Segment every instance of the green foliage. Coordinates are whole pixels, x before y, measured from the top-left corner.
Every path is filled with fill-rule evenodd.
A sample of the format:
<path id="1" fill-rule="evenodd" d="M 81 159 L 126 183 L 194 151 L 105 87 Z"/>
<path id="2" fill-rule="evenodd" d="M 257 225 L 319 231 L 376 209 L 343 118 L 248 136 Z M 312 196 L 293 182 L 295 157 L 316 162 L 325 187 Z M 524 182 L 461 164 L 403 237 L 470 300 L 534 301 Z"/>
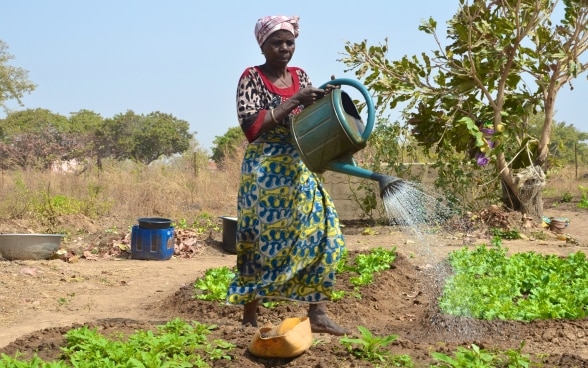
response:
<path id="1" fill-rule="evenodd" d="M 129 110 L 124 114 L 119 114 L 110 119 L 104 120 L 103 125 L 94 132 L 95 147 L 101 147 L 100 157 L 112 157 L 118 159 L 130 159 L 147 164 L 163 156 L 170 156 L 174 154 L 182 153 L 189 148 L 192 136 L 189 132 L 189 126 L 188 122 L 162 112 L 153 112 L 147 115 L 138 115 Z"/>
<path id="2" fill-rule="evenodd" d="M 483 185 L 481 193 L 487 192 L 494 198 L 500 198 L 502 184 L 506 184 L 513 194 L 518 194 L 512 170 L 532 164 L 542 166 L 548 161 L 548 133 L 552 130 L 556 96 L 559 89 L 585 71 L 585 64 L 578 60 L 588 48 L 588 39 L 582 36 L 588 24 L 588 8 L 577 2 L 564 1 L 564 19 L 554 20 L 556 3 L 531 0 L 519 0 L 515 6 L 508 2 L 460 0 L 458 12 L 447 23 L 447 44 L 443 45 L 437 33 L 437 22 L 431 18 L 423 21 L 418 29 L 433 36 L 438 46 L 434 51 L 405 56 L 398 60 L 388 60 L 388 40 L 379 45 L 369 45 L 367 41 L 345 44 L 345 56 L 341 59 L 373 93 L 378 111 L 383 114 L 392 109 L 400 108 L 406 125 L 438 172 L 437 186 L 462 201 L 471 198 L 469 190 Z M 543 112 L 543 119 L 538 124 L 540 135 L 530 130 L 534 116 Z M 499 177 L 491 186 L 484 185 Z M 487 125 L 488 130 L 482 130 L 482 123 Z M 577 45 L 584 46 L 578 54 Z M 529 84 L 523 76 L 530 76 Z"/>
<path id="3" fill-rule="evenodd" d="M 77 112 L 73 112 L 69 118 L 69 125 L 67 128 L 68 132 L 84 134 L 90 134 L 101 127 L 105 119 L 99 114 L 95 112 L 90 110 L 82 109 Z"/>
<path id="4" fill-rule="evenodd" d="M 45 192 L 39 193 L 39 194 L 37 199 L 33 201 L 33 209 L 35 216 L 51 224 L 55 224 L 59 216 L 74 214 L 79 213 L 82 203 L 81 201 L 62 195 L 51 195 Z"/>
<path id="5" fill-rule="evenodd" d="M 581 132 L 572 124 L 567 124 L 564 122 L 556 122 L 553 126 L 550 138 L 549 150 L 550 156 L 549 161 L 550 167 L 563 167 L 567 165 L 576 165 L 576 159 L 579 166 L 588 165 L 588 132 Z M 542 125 L 537 123 L 530 126 L 530 130 L 534 136 L 540 136 Z"/>
<path id="6" fill-rule="evenodd" d="M 396 246 L 389 251 L 380 247 L 371 250 L 368 254 L 360 254 L 352 261 L 346 248 L 337 265 L 336 273 L 350 272 L 354 275 L 350 277 L 350 283 L 355 286 L 356 292 L 362 286 L 369 284 L 373 282 L 374 274 L 390 268 L 396 257 Z M 334 290 L 332 296 L 333 301 L 342 299 L 345 295 L 345 291 Z M 361 295 L 358 291 L 355 296 L 361 299 Z"/>
<path id="7" fill-rule="evenodd" d="M 571 202 L 573 197 L 569 191 L 566 191 L 562 197 L 561 202 L 563 203 L 567 203 Z"/>
<path id="8" fill-rule="evenodd" d="M 195 292 L 195 298 L 202 300 L 213 301 L 225 301 L 229 285 L 235 276 L 235 272 L 227 266 L 222 267 L 206 269 L 204 276 L 197 279 L 194 284 Z"/>
<path id="9" fill-rule="evenodd" d="M 506 230 L 498 228 L 492 228 L 488 230 L 490 234 L 491 235 L 500 239 L 506 239 L 510 240 L 521 239 L 521 235 L 519 231 L 515 229 L 511 230 Z"/>
<path id="10" fill-rule="evenodd" d="M 61 232 L 56 227 L 61 224 L 61 220 L 63 216 L 72 215 L 82 215 L 91 218 L 96 218 L 108 214 L 112 205 L 112 200 L 102 198 L 102 185 L 88 185 L 88 193 L 80 198 L 76 198 L 62 194 L 54 194 L 49 184 L 45 189 L 35 190 L 29 188 L 23 180 L 20 172 L 15 172 L 15 178 L 14 187 L 12 190 L 12 196 L 0 203 L 0 210 L 7 218 L 18 219 L 32 217 L 39 220 L 44 225 L 49 225 L 48 232 Z"/>
<path id="11" fill-rule="evenodd" d="M 357 287 L 369 284 L 373 281 L 373 275 L 389 268 L 394 261 L 396 256 L 396 247 L 390 250 L 386 250 L 382 248 L 371 249 L 369 254 L 359 254 L 354 260 L 353 264 L 349 264 L 349 255 L 346 249 L 343 254 L 337 266 L 337 273 L 347 272 L 351 272 L 358 275 L 350 277 L 350 282 Z M 228 287 L 235 276 L 235 270 L 228 267 L 224 266 L 222 267 L 207 269 L 202 277 L 198 278 L 194 283 L 195 294 L 194 298 L 202 300 L 225 302 Z M 344 297 L 345 293 L 342 291 L 333 291 L 333 300 L 338 300 Z M 271 307 L 276 306 L 271 302 L 266 306 Z"/>
<path id="12" fill-rule="evenodd" d="M 582 193 L 582 197 L 577 206 L 579 207 L 577 208 L 588 208 L 588 187 L 584 187 L 580 185 L 579 188 L 580 189 Z"/>
<path id="13" fill-rule="evenodd" d="M 374 274 L 390 268 L 396 257 L 396 247 L 390 250 L 386 250 L 380 247 L 371 250 L 369 254 L 359 254 L 355 259 L 355 266 L 350 267 L 350 271 L 357 273 L 358 275 L 350 278 L 351 283 L 356 286 L 361 286 L 366 285 L 372 282 Z"/>
<path id="14" fill-rule="evenodd" d="M 270 309 L 274 308 L 281 304 L 280 302 L 276 301 L 266 301 L 261 304 L 265 307 L 265 308 Z"/>
<path id="15" fill-rule="evenodd" d="M 36 109 L 27 109 L 20 111 L 15 111 L 8 114 L 6 118 L 2 121 L 4 132 L 6 136 L 25 133 L 40 133 L 50 128 L 54 129 L 58 132 L 62 133 L 66 133 L 69 123 L 67 118 L 63 115 L 54 113 L 47 109 L 38 108 Z"/>
<path id="16" fill-rule="evenodd" d="M 40 358 L 36 354 L 30 359 L 25 359 L 23 360 L 19 359 L 20 354 L 17 354 L 13 357 L 7 355 L 3 353 L 0 356 L 0 368 L 64 368 L 72 366 L 63 361 L 47 362 Z"/>
<path id="17" fill-rule="evenodd" d="M 8 45 L 0 39 L 0 108 L 7 110 L 6 109 L 6 102 L 10 100 L 16 100 L 19 105 L 22 105 L 21 100 L 25 93 L 30 93 L 35 90 L 36 85 L 31 82 L 28 78 L 28 71 L 22 68 L 11 65 L 8 62 L 14 58 L 8 51 Z M 4 126 L 0 124 L 0 139 L 4 136 L 3 131 Z"/>
<path id="18" fill-rule="evenodd" d="M 336 301 L 340 300 L 344 298 L 346 294 L 345 291 L 339 290 L 334 290 L 332 293 L 331 300 L 335 302 Z"/>
<path id="19" fill-rule="evenodd" d="M 485 206 L 490 202 L 495 203 L 499 198 L 499 182 L 495 180 L 495 173 L 491 168 L 487 167 L 481 168 L 470 162 L 464 162 L 463 158 L 455 154 L 453 150 L 447 149 L 447 151 L 441 150 L 437 153 L 437 159 L 432 163 L 431 167 L 436 170 L 437 174 L 434 184 L 437 188 L 441 188 L 449 203 L 459 203 L 462 209 L 476 210 Z"/>
<path id="20" fill-rule="evenodd" d="M 189 228 L 195 230 L 199 234 L 203 234 L 209 232 L 215 231 L 216 232 L 221 230 L 221 228 L 218 224 L 215 216 L 205 212 L 200 212 L 190 225 L 186 219 L 179 219 L 174 225 L 176 228 L 185 229 Z"/>
<path id="21" fill-rule="evenodd" d="M 36 357 L 28 361 L 20 361 L 17 356 L 12 358 L 3 354 L 0 363 L 0 367 L 43 367 L 47 368 L 71 366 L 88 368 L 119 367 L 143 367 L 147 368 L 166 367 L 208 367 L 208 362 L 216 360 L 231 360 L 230 351 L 236 346 L 226 341 L 220 340 L 208 341 L 207 335 L 217 326 L 201 324 L 197 322 L 188 323 L 177 318 L 157 327 L 157 331 L 138 331 L 126 338 L 109 338 L 99 333 L 96 328 L 83 327 L 70 330 L 65 334 L 67 346 L 63 348 L 63 361 L 47 363 Z"/>
<path id="22" fill-rule="evenodd" d="M 338 273 L 342 273 L 348 269 L 348 264 L 350 260 L 349 252 L 347 248 L 343 248 L 343 250 L 340 258 L 336 268 L 336 272 Z"/>
<path id="23" fill-rule="evenodd" d="M 85 144 L 87 142 L 71 134 L 62 132 L 52 126 L 48 125 L 33 132 L 26 132 L 16 133 L 9 136 L 0 141 L 0 168 L 5 169 L 23 168 L 30 169 L 47 169 L 51 168 L 53 164 L 58 164 L 62 161 L 67 161 L 77 159 L 83 156 L 86 151 Z"/>
<path id="24" fill-rule="evenodd" d="M 366 328 L 362 326 L 358 326 L 361 336 L 360 338 L 342 337 L 339 341 L 347 350 L 349 352 L 358 358 L 372 362 L 383 362 L 398 363 L 403 362 L 403 367 L 413 367 L 410 357 L 404 356 L 395 356 L 385 349 L 385 347 L 395 341 L 399 335 L 375 336 Z M 396 366 L 401 366 L 399 365 L 393 364 Z"/>
<path id="25" fill-rule="evenodd" d="M 389 250 L 380 247 L 372 249 L 368 254 L 358 254 L 350 265 L 348 254 L 344 254 L 344 256 L 338 265 L 337 270 L 339 272 L 351 272 L 358 275 L 350 277 L 350 282 L 357 287 L 369 284 L 373 281 L 374 274 L 390 268 L 396 257 L 396 247 Z"/>
<path id="26" fill-rule="evenodd" d="M 588 264 L 585 253 L 578 252 L 563 258 L 553 255 L 540 255 L 532 252 L 520 253 L 507 257 L 505 248 L 499 245 L 491 248 L 480 246 L 472 250 L 466 248 L 450 253 L 449 260 L 455 274 L 446 281 L 443 295 L 440 301 L 440 307 L 444 312 L 455 315 L 466 316 L 489 320 L 498 319 L 529 321 L 540 319 L 575 319 L 584 318 L 588 312 Z"/>
<path id="27" fill-rule="evenodd" d="M 211 159 L 219 165 L 222 166 L 225 159 L 230 158 L 237 152 L 237 147 L 246 144 L 246 140 L 245 136 L 242 131 L 241 127 L 237 126 L 238 127 L 230 127 L 227 131 L 223 136 L 217 136 L 213 141 L 212 154 Z"/>
<path id="28" fill-rule="evenodd" d="M 221 227 L 218 225 L 218 221 L 216 217 L 210 214 L 205 212 L 201 212 L 194 221 L 193 228 L 197 229 L 198 233 L 204 233 L 214 231 L 221 231 Z"/>
<path id="29" fill-rule="evenodd" d="M 359 183 L 349 181 L 349 187 L 350 197 L 357 205 L 361 212 L 359 214 L 360 218 L 368 218 L 374 221 L 377 212 L 379 208 L 377 199 L 379 195 L 377 185 L 375 185 L 374 181 L 360 178 Z M 377 217 L 383 217 L 383 213 Z"/>
<path id="30" fill-rule="evenodd" d="M 57 194 L 51 194 L 49 188 L 47 190 L 34 193 L 30 199 L 30 208 L 32 215 L 40 220 L 44 223 L 53 226 L 58 225 L 61 216 L 81 214 L 91 218 L 95 218 L 108 212 L 112 203 L 102 200 L 98 197 L 98 192 L 90 192 L 88 196 L 82 199 L 78 199 L 63 195 Z M 29 198 L 23 198 L 21 200 L 26 202 Z"/>
<path id="31" fill-rule="evenodd" d="M 4 166 L 39 167 L 48 168 L 54 161 L 95 158 L 100 168 L 101 160 L 108 158 L 119 160 L 131 159 L 143 163 L 148 164 L 162 156 L 170 156 L 184 152 L 189 148 L 193 136 L 189 132 L 189 122 L 161 112 L 155 112 L 145 115 L 138 115 L 131 111 L 116 115 L 112 118 L 104 119 L 97 113 L 87 110 L 81 110 L 68 118 L 45 109 L 30 109 L 11 113 L 4 119 L 0 119 L 2 127 L 0 145 L 0 163 Z"/>
<path id="32" fill-rule="evenodd" d="M 531 361 L 529 356 L 521 353 L 523 344 L 516 350 L 511 349 L 504 352 L 494 352 L 483 349 L 474 344 L 472 344 L 470 349 L 459 347 L 452 357 L 443 353 L 435 352 L 430 353 L 435 360 L 441 362 L 430 366 L 432 367 L 447 368 L 493 368 L 497 367 L 524 368 L 530 367 Z"/>

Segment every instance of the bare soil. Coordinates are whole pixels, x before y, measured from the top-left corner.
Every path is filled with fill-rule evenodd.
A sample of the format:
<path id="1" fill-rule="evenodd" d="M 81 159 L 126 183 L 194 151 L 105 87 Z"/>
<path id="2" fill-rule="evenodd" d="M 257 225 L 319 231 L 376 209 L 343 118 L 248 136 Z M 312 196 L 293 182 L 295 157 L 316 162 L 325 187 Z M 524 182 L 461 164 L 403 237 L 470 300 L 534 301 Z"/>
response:
<path id="1" fill-rule="evenodd" d="M 63 246 L 73 251 L 58 259 L 35 261 L 14 261 L 0 260 L 0 352 L 13 356 L 18 350 L 26 357 L 35 353 L 47 360 L 59 359 L 59 347 L 64 344 L 63 334 L 70 329 L 84 325 L 96 327 L 104 333 L 131 333 L 138 329 L 151 329 L 176 317 L 219 326 L 213 335 L 236 344 L 232 361 L 217 361 L 214 366 L 238 367 L 372 367 L 370 363 L 353 358 L 342 347 L 336 337 L 316 333 L 317 342 L 309 351 L 294 359 L 259 359 L 249 354 L 247 347 L 256 329 L 241 327 L 241 308 L 193 299 L 193 282 L 209 268 L 235 265 L 236 256 L 222 251 L 220 233 L 212 233 L 206 239 L 190 242 L 185 237 L 182 252 L 167 261 L 132 260 L 127 252 L 112 252 L 113 245 L 128 242 L 128 234 L 119 234 L 107 239 L 104 232 L 97 231 L 83 239 L 77 239 Z M 448 316 L 440 312 L 436 305 L 443 279 L 449 272 L 445 262 L 448 253 L 462 247 L 489 243 L 488 233 L 479 230 L 447 231 L 424 235 L 406 233 L 393 226 L 372 226 L 360 222 L 347 224 L 344 229 L 348 249 L 354 254 L 377 247 L 389 248 L 396 247 L 398 256 L 391 270 L 379 274 L 372 285 L 362 289 L 363 298 L 358 299 L 350 295 L 329 306 L 330 314 L 336 322 L 357 333 L 357 326 L 364 326 L 377 335 L 399 335 L 398 339 L 389 348 L 394 354 L 409 354 L 418 368 L 435 362 L 430 355 L 431 351 L 450 353 L 458 346 L 469 347 L 472 343 L 486 349 L 516 349 L 525 342 L 522 352 L 544 362 L 544 367 L 588 367 L 588 320 L 552 320 L 527 323 L 508 321 L 486 321 Z M 546 239 L 503 240 L 510 253 L 528 251 L 565 256 L 578 251 L 588 252 L 588 210 L 575 208 L 575 204 L 547 209 L 546 216 L 563 217 L 571 220 L 563 235 L 558 236 L 547 229 L 530 228 L 528 234 L 542 232 Z M 286 317 L 305 316 L 306 306 L 287 302 L 271 309 L 260 308 L 260 322 L 278 323 Z M 345 276 L 338 278 L 338 289 L 351 289 Z M 94 252 L 79 250 L 81 243 Z M 0 229 L 14 228 L 14 224 L 5 224 Z"/>

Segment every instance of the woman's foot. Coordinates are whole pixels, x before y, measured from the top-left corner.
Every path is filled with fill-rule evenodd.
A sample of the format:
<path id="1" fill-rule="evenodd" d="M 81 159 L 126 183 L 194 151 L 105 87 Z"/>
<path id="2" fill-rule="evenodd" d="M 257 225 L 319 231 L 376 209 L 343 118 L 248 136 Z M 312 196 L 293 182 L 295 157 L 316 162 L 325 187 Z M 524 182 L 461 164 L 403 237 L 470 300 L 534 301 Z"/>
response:
<path id="1" fill-rule="evenodd" d="M 256 316 L 257 317 L 258 300 L 255 300 L 244 305 L 244 310 L 243 314 L 242 325 L 245 326 L 258 327 Z"/>
<path id="2" fill-rule="evenodd" d="M 328 317 L 324 303 L 318 304 L 311 304 L 309 308 L 308 315 L 311 325 L 311 329 L 313 333 L 326 333 L 338 336 L 349 334 L 349 332 L 342 327 L 337 324 Z"/>

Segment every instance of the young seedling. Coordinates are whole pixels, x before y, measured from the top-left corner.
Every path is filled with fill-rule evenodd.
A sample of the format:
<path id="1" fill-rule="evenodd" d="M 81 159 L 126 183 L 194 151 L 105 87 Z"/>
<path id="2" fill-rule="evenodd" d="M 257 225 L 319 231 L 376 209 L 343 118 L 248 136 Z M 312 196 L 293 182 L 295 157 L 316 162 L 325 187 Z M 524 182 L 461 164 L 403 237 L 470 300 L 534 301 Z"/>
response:
<path id="1" fill-rule="evenodd" d="M 378 337 L 373 335 L 368 329 L 362 326 L 358 326 L 361 336 L 360 338 L 343 337 L 339 341 L 347 350 L 349 352 L 358 358 L 372 362 L 383 362 L 391 358 L 391 353 L 385 349 L 386 346 L 395 341 L 398 337 L 398 335 L 391 335 Z"/>

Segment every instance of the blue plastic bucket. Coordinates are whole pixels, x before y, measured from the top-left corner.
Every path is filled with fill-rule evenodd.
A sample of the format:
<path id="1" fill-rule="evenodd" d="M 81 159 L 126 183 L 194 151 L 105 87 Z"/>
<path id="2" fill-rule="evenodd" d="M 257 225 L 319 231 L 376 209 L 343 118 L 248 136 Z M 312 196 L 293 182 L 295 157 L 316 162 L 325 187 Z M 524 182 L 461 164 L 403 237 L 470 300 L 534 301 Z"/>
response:
<path id="1" fill-rule="evenodd" d="M 138 224 L 132 227 L 131 238 L 131 256 L 133 259 L 148 260 L 168 260 L 174 255 L 174 228 L 172 227 L 161 229 L 149 229 L 141 228 Z"/>

